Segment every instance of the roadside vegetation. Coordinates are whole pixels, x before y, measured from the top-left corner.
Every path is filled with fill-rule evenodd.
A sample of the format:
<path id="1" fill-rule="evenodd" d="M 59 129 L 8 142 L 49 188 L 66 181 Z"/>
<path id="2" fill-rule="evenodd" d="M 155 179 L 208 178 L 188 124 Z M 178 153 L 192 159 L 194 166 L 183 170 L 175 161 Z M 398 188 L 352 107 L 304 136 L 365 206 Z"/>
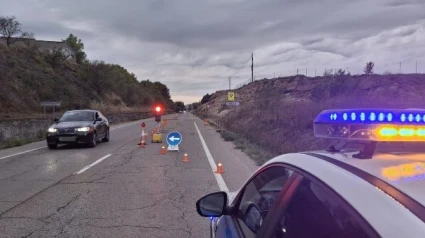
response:
<path id="1" fill-rule="evenodd" d="M 263 148 L 257 144 L 251 142 L 239 135 L 230 131 L 226 130 L 221 130 L 220 133 L 222 137 L 225 141 L 233 142 L 235 146 L 235 149 L 241 150 L 243 152 L 247 155 L 259 166 L 270 159 L 278 155 L 269 151 Z"/>
<path id="2" fill-rule="evenodd" d="M 21 25 L 15 17 L 0 17 L 0 34 L 2 41 L 0 45 L 0 117 L 14 117 L 19 118 L 23 115 L 34 114 L 43 112 L 39 102 L 46 101 L 61 101 L 61 110 L 88 108 L 99 109 L 105 112 L 119 112 L 140 111 L 144 109 L 150 109 L 151 103 L 162 103 L 170 108 L 176 108 L 170 97 L 169 90 L 166 85 L 148 79 L 139 81 L 135 75 L 120 65 L 107 63 L 100 60 L 89 60 L 84 50 L 84 42 L 76 36 L 71 33 L 63 40 L 72 50 L 58 47 L 46 51 L 35 40 L 34 34 L 25 32 L 21 29 Z"/>

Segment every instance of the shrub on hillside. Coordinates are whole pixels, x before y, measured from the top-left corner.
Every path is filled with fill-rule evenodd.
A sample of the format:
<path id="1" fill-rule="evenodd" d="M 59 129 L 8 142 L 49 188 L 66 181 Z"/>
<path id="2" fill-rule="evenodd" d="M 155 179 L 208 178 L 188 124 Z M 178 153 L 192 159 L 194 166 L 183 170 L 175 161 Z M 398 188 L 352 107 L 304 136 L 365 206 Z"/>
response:
<path id="1" fill-rule="evenodd" d="M 45 54 L 45 58 L 46 62 L 50 64 L 53 68 L 55 68 L 62 64 L 67 58 L 64 54 L 61 48 L 54 48 L 52 51 L 48 52 Z"/>

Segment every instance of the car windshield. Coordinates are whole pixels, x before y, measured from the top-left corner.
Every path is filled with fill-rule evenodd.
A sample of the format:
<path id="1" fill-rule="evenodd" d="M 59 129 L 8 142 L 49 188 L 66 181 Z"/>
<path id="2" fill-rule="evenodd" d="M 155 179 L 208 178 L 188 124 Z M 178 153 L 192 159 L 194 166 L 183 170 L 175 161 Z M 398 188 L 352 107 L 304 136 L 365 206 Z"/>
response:
<path id="1" fill-rule="evenodd" d="M 59 121 L 63 122 L 76 121 L 93 121 L 94 119 L 94 114 L 93 112 L 85 111 L 76 111 L 74 112 L 67 112 L 61 117 Z"/>

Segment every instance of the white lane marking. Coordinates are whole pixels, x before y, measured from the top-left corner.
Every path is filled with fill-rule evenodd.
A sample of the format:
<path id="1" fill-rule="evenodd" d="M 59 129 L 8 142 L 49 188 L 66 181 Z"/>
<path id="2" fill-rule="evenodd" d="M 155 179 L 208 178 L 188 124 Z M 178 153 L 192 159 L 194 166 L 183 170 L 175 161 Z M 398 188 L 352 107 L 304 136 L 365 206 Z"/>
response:
<path id="1" fill-rule="evenodd" d="M 47 148 L 47 146 L 42 146 L 44 147 L 41 147 L 25 151 L 9 155 L 2 157 L 0 157 L 0 160 L 12 157 L 23 154 L 38 150 L 40 149 Z M 136 124 L 140 122 L 141 120 L 140 121 L 124 124 L 117 126 L 112 127 L 111 130 L 111 131 L 113 130 L 122 128 L 128 126 Z"/>
<path id="2" fill-rule="evenodd" d="M 91 164 L 76 172 L 73 174 L 77 174 L 77 175 L 82 173 L 89 169 L 95 165 L 101 162 L 112 155 L 113 154 L 108 154 L 103 157 L 97 160 Z"/>
<path id="3" fill-rule="evenodd" d="M 210 165 L 216 180 L 221 191 L 229 192 L 229 190 L 221 174 L 218 174 L 214 172 L 218 169 L 217 168 L 214 159 L 211 154 L 203 137 L 199 129 L 196 124 L 196 122 L 194 122 L 195 127 L 197 131 L 204 150 Z"/>
<path id="4" fill-rule="evenodd" d="M 41 147 L 25 151 L 17 153 L 11 155 L 3 156 L 5 157 L 0 157 L 0 160 L 4 159 L 18 155 L 24 154 L 30 152 L 45 148 L 48 146 L 44 146 L 42 147 Z"/>

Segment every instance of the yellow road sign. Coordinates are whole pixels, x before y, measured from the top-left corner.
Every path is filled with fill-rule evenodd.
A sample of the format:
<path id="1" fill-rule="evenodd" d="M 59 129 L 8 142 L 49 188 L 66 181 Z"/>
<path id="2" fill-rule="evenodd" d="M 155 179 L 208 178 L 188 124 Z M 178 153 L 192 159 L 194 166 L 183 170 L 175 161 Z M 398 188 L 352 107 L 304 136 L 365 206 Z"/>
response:
<path id="1" fill-rule="evenodd" d="M 234 101 L 235 99 L 235 93 L 233 92 L 228 92 L 228 101 Z"/>

